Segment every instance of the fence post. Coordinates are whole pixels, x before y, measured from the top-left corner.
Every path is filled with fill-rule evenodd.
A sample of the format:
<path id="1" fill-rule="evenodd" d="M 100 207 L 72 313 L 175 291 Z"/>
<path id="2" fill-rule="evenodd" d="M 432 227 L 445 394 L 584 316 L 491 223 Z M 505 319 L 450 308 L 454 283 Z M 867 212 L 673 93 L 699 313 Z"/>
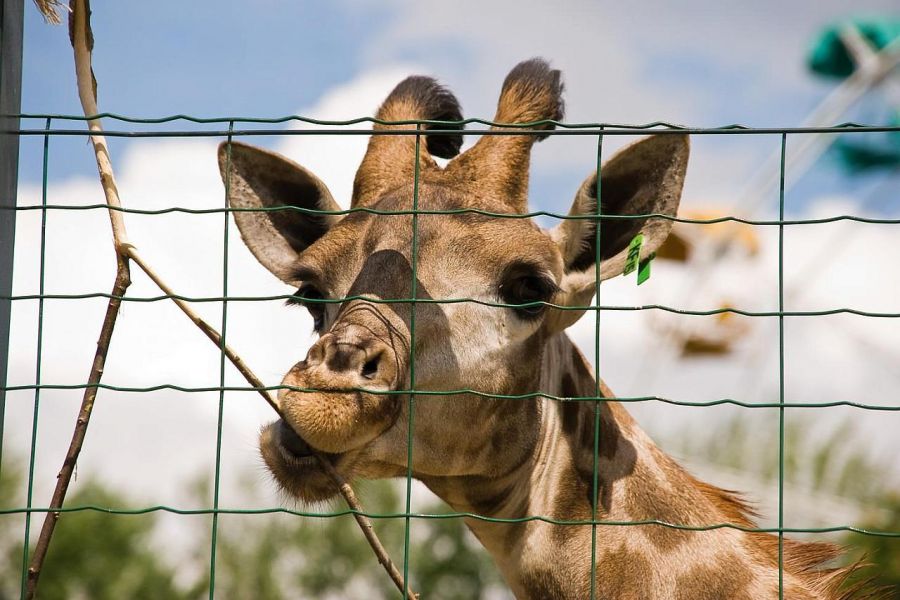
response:
<path id="1" fill-rule="evenodd" d="M 19 129 L 21 100 L 23 29 L 24 17 L 23 0 L 2 0 L 0 7 L 0 470 L 2 468 L 3 434 L 4 429 L 11 307 L 13 259 L 16 213 L 16 202 L 18 171 L 19 134 L 9 132 Z"/>

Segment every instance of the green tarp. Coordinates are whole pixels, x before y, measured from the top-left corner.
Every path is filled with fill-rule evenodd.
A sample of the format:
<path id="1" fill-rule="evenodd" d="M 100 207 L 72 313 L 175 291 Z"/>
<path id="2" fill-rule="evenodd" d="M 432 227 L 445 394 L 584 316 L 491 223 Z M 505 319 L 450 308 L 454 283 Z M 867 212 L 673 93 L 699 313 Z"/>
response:
<path id="1" fill-rule="evenodd" d="M 848 26 L 854 26 L 877 52 L 892 44 L 900 46 L 900 18 L 857 17 L 836 22 L 825 28 L 815 40 L 807 58 L 808 66 L 812 72 L 825 77 L 844 79 L 853 73 L 855 65 L 840 36 L 841 31 Z M 833 149 L 840 161 L 847 170 L 855 172 L 881 168 L 897 168 L 900 164 L 900 132 L 891 131 L 867 136 L 843 136 L 834 144 Z M 900 115 L 895 107 L 889 107 L 887 121 L 889 125 L 900 125 Z"/>
<path id="2" fill-rule="evenodd" d="M 839 160 L 846 169 L 851 172 L 865 171 L 882 168 L 891 169 L 900 167 L 900 131 L 890 131 L 877 134 L 867 134 L 863 136 L 852 135 L 842 136 L 833 146 Z M 888 125 L 896 126 L 900 125 L 900 118 L 895 117 Z"/>
<path id="3" fill-rule="evenodd" d="M 900 37 L 900 18 L 871 18 L 859 17 L 835 23 L 825 28 L 815 41 L 810 51 L 807 62 L 810 69 L 819 75 L 838 78 L 844 78 L 853 73 L 854 64 L 849 53 L 840 38 L 840 31 L 849 24 L 855 26 L 860 32 L 873 46 L 877 50 L 881 50 Z"/>

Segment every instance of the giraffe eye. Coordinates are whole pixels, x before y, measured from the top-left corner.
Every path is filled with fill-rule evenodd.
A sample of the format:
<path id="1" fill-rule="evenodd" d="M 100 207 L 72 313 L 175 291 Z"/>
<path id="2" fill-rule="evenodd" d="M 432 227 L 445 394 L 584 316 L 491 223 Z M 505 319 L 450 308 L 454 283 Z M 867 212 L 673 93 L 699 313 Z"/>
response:
<path id="1" fill-rule="evenodd" d="M 520 273 L 509 276 L 500 287 L 500 296 L 506 304 L 519 305 L 512 308 L 521 319 L 532 320 L 537 318 L 545 311 L 546 305 L 542 303 L 549 301 L 557 289 L 556 283 L 544 275 L 528 273 L 524 274 Z"/>
<path id="2" fill-rule="evenodd" d="M 324 300 L 324 295 L 318 288 L 310 284 L 303 284 L 287 302 L 289 304 L 302 306 L 307 309 L 314 321 L 314 330 L 320 333 L 324 325 L 325 309 L 325 304 L 317 301 Z"/>

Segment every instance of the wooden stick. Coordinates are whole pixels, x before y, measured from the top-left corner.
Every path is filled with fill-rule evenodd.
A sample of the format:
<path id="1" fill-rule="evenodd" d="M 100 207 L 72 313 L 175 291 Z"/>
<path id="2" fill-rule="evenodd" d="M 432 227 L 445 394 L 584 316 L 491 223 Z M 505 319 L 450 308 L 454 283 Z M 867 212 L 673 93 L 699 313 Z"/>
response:
<path id="1" fill-rule="evenodd" d="M 131 283 L 127 252 L 130 247 L 121 212 L 113 209 L 121 207 L 119 196 L 105 138 L 101 135 L 92 135 L 90 139 L 95 153 L 99 173 L 107 204 L 111 207 L 109 211 L 117 260 L 117 273 L 97 344 L 97 348 L 88 379 L 72 438 L 49 505 L 51 509 L 62 507 L 86 435 L 98 389 L 97 385 L 102 377 L 121 301 Z M 73 11 L 70 21 L 70 35 L 74 50 L 79 96 L 86 116 L 97 114 L 96 97 L 96 87 L 91 70 L 92 39 L 87 21 L 89 8 L 86 4 L 73 0 L 72 5 Z M 60 517 L 60 512 L 52 510 L 46 513 L 39 537 L 28 569 L 25 596 L 29 600 L 34 598 L 42 569 L 55 527 Z M 88 124 L 91 131 L 99 134 L 103 129 L 98 121 L 92 119 Z"/>
<path id="2" fill-rule="evenodd" d="M 334 481 L 348 506 L 354 511 L 354 517 L 377 558 L 402 593 L 404 589 L 403 577 L 395 565 L 374 531 L 371 519 L 365 515 L 363 509 L 352 488 L 344 479 L 329 460 L 319 452 L 312 450 L 321 467 Z M 129 256 L 157 285 L 166 295 L 171 296 L 176 305 L 203 331 L 212 342 L 222 348 L 221 335 L 198 315 L 187 302 L 175 297 L 172 289 L 152 269 L 139 255 L 134 247 L 130 247 Z M 279 416 L 284 418 L 280 405 L 274 397 L 266 390 L 265 386 L 236 353 L 225 344 L 224 352 L 235 367 L 260 394 Z M 414 599 L 418 597 L 408 586 L 405 593 L 407 598 Z"/>
<path id="3" fill-rule="evenodd" d="M 104 365 L 121 300 L 129 284 L 129 259 L 133 261 L 182 311 L 211 341 L 221 348 L 231 363 L 260 394 L 279 416 L 283 415 L 277 400 L 265 389 L 265 385 L 230 347 L 222 344 L 221 334 L 198 315 L 187 302 L 175 297 L 174 292 L 140 255 L 135 247 L 128 242 L 125 226 L 120 203 L 105 138 L 100 134 L 102 127 L 98 121 L 91 120 L 88 127 L 99 134 L 91 137 L 94 148 L 101 180 L 108 204 L 118 262 L 116 281 L 103 325 L 97 351 L 74 434 L 50 504 L 50 508 L 61 508 L 83 443 Z M 93 39 L 89 21 L 90 11 L 89 0 L 70 0 L 70 35 L 74 49 L 79 92 L 85 116 L 99 114 L 96 102 L 96 83 L 91 66 L 91 54 Z M 347 504 L 354 512 L 354 517 L 378 560 L 400 591 L 409 599 L 417 600 L 418 596 L 408 585 L 404 590 L 403 578 L 374 531 L 372 521 L 366 515 L 352 488 L 337 471 L 332 463 L 320 453 L 314 451 L 315 456 L 324 470 L 333 480 Z M 33 598 L 41 570 L 60 512 L 47 512 L 29 569 L 27 599 Z"/>
<path id="4" fill-rule="evenodd" d="M 218 347 L 222 348 L 222 339 L 220 333 L 212 326 L 202 319 L 189 303 L 177 297 L 173 290 L 152 268 L 141 256 L 132 245 L 128 250 L 128 255 L 157 286 L 164 294 L 168 296 L 195 325 Z M 224 345 L 224 352 L 227 358 L 244 377 L 260 394 L 269 405 L 281 416 L 281 409 L 276 399 L 272 397 L 265 388 L 265 384 L 254 374 L 239 355 L 227 345 Z"/>
<path id="5" fill-rule="evenodd" d="M 355 519 L 380 563 L 402 593 L 404 589 L 403 578 L 374 531 L 371 519 L 367 517 L 351 486 L 349 485 L 326 457 L 316 451 L 311 449 L 323 469 L 333 480 L 347 504 L 354 512 Z M 213 343 L 222 348 L 221 336 L 217 330 L 203 320 L 191 307 L 189 303 L 175 297 L 174 292 L 161 278 L 140 256 L 133 246 L 128 249 L 129 256 L 157 285 L 165 294 L 169 296 L 191 321 L 197 325 Z M 233 365 L 258 392 L 280 417 L 285 418 L 277 400 L 265 388 L 264 384 L 232 349 L 225 345 L 224 352 Z M 405 593 L 407 598 L 414 599 L 418 597 L 408 586 Z"/>
<path id="6" fill-rule="evenodd" d="M 354 510 L 354 517 L 380 563 L 386 571 L 400 591 L 404 594 L 404 581 L 402 575 L 395 565 L 375 532 L 372 520 L 362 512 L 362 508 L 352 488 L 337 471 L 329 460 L 317 452 L 313 450 L 315 456 L 328 475 L 337 483 L 341 493 L 349 507 Z M 405 599 L 410 600 L 416 600 L 420 597 L 408 585 L 405 590 Z"/>
<path id="7" fill-rule="evenodd" d="M 375 533 L 371 519 L 364 514 L 364 510 L 353 490 L 327 458 L 315 450 L 311 449 L 323 469 L 335 483 L 348 506 L 354 511 L 354 517 L 378 560 L 400 591 L 404 591 L 403 577 Z M 207 323 L 191 308 L 190 304 L 174 296 L 174 292 L 161 278 L 140 256 L 132 245 L 128 251 L 129 256 L 157 285 L 165 294 L 171 297 L 184 314 L 202 330 L 212 342 L 222 348 L 221 336 L 217 330 Z M 233 365 L 258 392 L 280 417 L 285 418 L 278 402 L 265 388 L 264 384 L 232 349 L 225 345 L 224 352 Z M 410 599 L 418 598 L 411 588 L 406 587 L 406 597 Z"/>
<path id="8" fill-rule="evenodd" d="M 73 434 L 63 465 L 57 477 L 56 485 L 49 505 L 51 509 L 62 507 L 86 434 L 98 389 L 97 385 L 101 380 L 110 343 L 122 297 L 130 284 L 127 263 L 121 262 L 112 293 L 113 297 L 109 301 L 98 342 L 97 348 Z M 46 513 L 39 537 L 27 572 L 26 598 L 30 600 L 34 597 L 42 568 L 56 524 L 60 516 L 60 512 L 52 510 Z"/>

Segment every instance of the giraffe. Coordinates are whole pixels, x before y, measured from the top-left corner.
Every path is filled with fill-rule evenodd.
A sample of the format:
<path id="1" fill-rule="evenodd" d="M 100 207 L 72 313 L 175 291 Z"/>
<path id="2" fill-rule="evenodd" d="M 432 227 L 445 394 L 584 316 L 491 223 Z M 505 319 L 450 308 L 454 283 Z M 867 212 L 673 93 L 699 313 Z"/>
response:
<path id="1" fill-rule="evenodd" d="M 643 234 L 641 257 L 646 257 L 665 241 L 672 221 L 660 218 L 601 220 L 583 219 L 566 219 L 544 231 L 528 218 L 500 218 L 465 209 L 520 215 L 526 212 L 530 148 L 548 134 L 485 135 L 461 154 L 462 134 L 385 135 L 416 126 L 376 124 L 354 182 L 350 207 L 393 213 L 352 212 L 343 216 L 325 185 L 311 172 L 280 155 L 236 141 L 220 145 L 219 163 L 231 207 L 242 209 L 296 208 L 300 210 L 236 211 L 234 216 L 245 244 L 266 269 L 297 290 L 289 302 L 309 309 L 319 338 L 285 376 L 279 398 L 286 417 L 261 430 L 260 453 L 279 486 L 302 502 L 316 502 L 336 496 L 337 490 L 310 453 L 318 449 L 347 479 L 405 477 L 410 404 L 401 390 L 423 390 L 414 400 L 412 474 L 456 511 L 506 520 L 538 515 L 554 520 L 583 522 L 563 525 L 540 520 L 501 522 L 465 517 L 466 524 L 491 555 L 518 599 L 587 598 L 591 587 L 591 545 L 596 544 L 596 597 L 607 599 L 763 599 L 779 597 L 778 538 L 741 529 L 753 527 L 753 513 L 738 495 L 697 480 L 655 445 L 619 402 L 565 402 L 541 396 L 515 399 L 501 397 L 539 392 L 556 398 L 613 396 L 564 331 L 586 312 L 547 306 L 584 307 L 590 304 L 598 282 L 622 273 L 633 236 Z M 689 155 L 688 136 L 658 133 L 625 147 L 579 186 L 570 215 L 595 215 L 599 188 L 602 215 L 676 215 Z M 563 118 L 562 75 L 540 58 L 519 63 L 504 80 L 494 122 L 529 123 Z M 843 585 L 856 566 L 835 568 L 824 565 L 840 553 L 834 545 L 784 540 L 784 598 L 802 600 L 868 597 L 872 592 Z M 399 83 L 376 112 L 379 121 L 462 120 L 458 100 L 434 79 L 414 75 Z M 728 522 L 738 527 L 700 531 L 675 529 L 656 524 L 620 526 L 584 524 L 594 513 L 602 521 L 654 521 L 696 527 Z M 596 488 L 594 482 L 594 419 L 600 422 Z M 415 355 L 415 381 L 411 381 L 410 354 Z M 461 391 L 450 395 L 428 395 L 427 391 Z M 441 167 L 433 157 L 453 159 Z M 532 126 L 541 131 L 553 128 L 547 123 Z"/>

